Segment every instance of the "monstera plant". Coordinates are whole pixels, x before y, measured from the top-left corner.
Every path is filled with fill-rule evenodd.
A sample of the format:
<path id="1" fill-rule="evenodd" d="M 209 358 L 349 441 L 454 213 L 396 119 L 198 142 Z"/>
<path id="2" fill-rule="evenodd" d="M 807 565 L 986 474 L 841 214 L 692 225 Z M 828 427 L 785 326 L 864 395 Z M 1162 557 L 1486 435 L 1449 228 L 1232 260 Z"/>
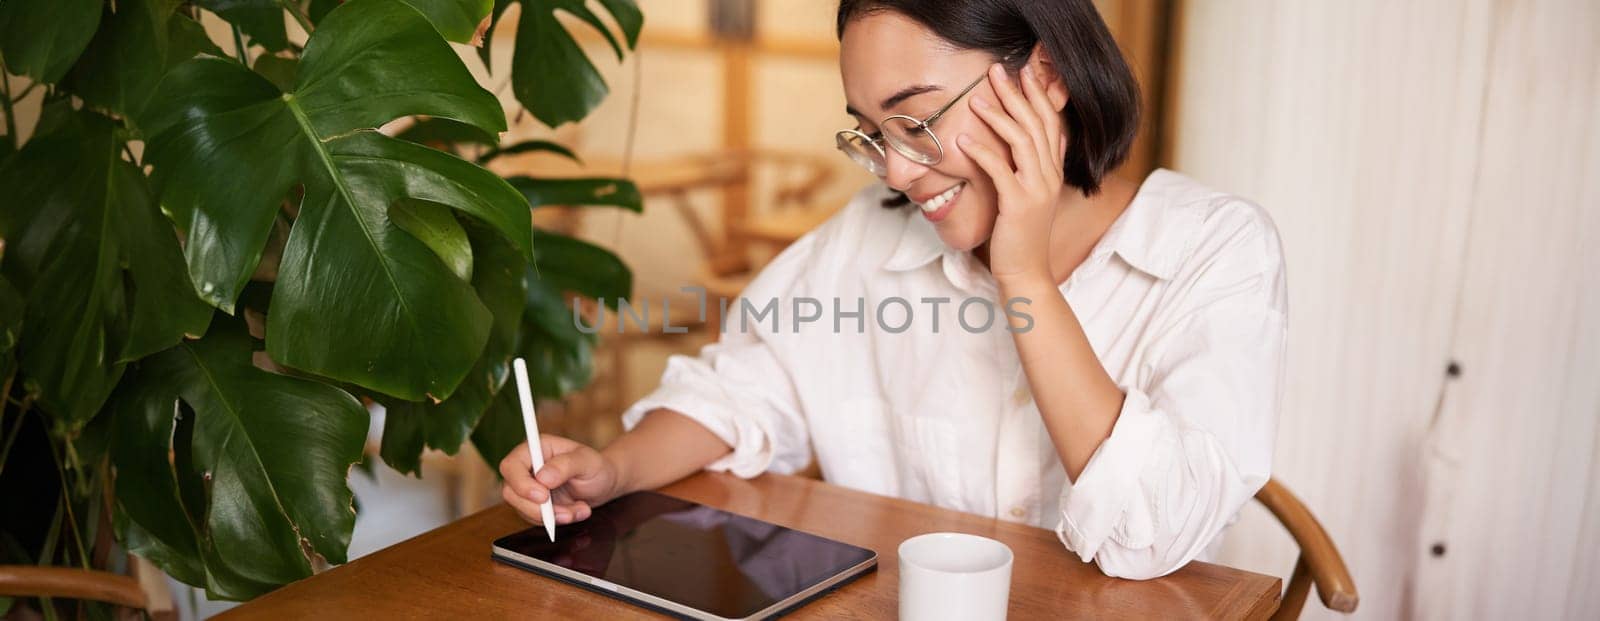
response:
<path id="1" fill-rule="evenodd" d="M 509 118 L 500 100 L 476 81 L 453 43 L 474 45 L 519 3 L 511 67 L 501 68 L 517 101 L 547 126 L 580 120 L 606 95 L 606 86 L 565 23 L 599 30 L 620 59 L 636 43 L 643 19 L 632 0 L 600 0 L 610 24 L 577 0 L 0 0 L 0 60 L 9 76 L 0 95 L 6 126 L 0 141 L 0 381 L 5 399 L 0 426 L 0 562 L 102 567 L 116 544 L 216 598 L 245 599 L 309 575 L 320 562 L 344 563 L 356 513 L 346 477 L 363 456 L 369 424 L 364 399 L 387 407 L 380 456 L 400 472 L 416 473 L 426 446 L 454 454 L 469 438 L 492 464 L 520 440 L 520 418 L 506 381 L 511 357 L 528 358 L 538 396 L 556 397 L 588 382 L 592 337 L 576 329 L 570 299 L 583 296 L 614 304 L 631 292 L 631 272 L 608 250 L 533 227 L 530 210 L 551 204 L 641 208 L 638 190 L 624 179 L 503 179 L 482 166 L 500 155 L 536 149 L 573 154 L 554 142 L 497 144 Z M 12 107 L 39 91 L 45 103 L 25 143 Z M 416 123 L 399 138 L 377 130 L 402 118 Z"/>

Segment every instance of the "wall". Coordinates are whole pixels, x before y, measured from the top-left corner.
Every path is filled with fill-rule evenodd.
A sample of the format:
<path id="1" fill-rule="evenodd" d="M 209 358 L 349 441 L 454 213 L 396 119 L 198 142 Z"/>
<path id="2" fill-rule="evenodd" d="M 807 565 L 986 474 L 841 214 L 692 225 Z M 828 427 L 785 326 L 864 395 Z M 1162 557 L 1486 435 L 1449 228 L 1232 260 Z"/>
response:
<path id="1" fill-rule="evenodd" d="M 1600 12 L 1591 1 L 1450 1 L 1314 3 L 1211 0 L 1181 3 L 1175 28 L 1176 75 L 1169 84 L 1169 165 L 1218 187 L 1258 200 L 1275 216 L 1288 253 L 1291 297 L 1290 376 L 1274 473 L 1306 499 L 1339 544 L 1362 593 L 1361 617 L 1574 617 L 1600 606 L 1600 467 L 1594 458 L 1600 424 L 1600 304 L 1591 275 L 1600 269 L 1600 186 L 1592 176 L 1600 167 Z M 1263 511 L 1244 515 L 1221 560 L 1282 575 L 1292 566 L 1294 551 L 1286 536 L 1273 534 Z"/>

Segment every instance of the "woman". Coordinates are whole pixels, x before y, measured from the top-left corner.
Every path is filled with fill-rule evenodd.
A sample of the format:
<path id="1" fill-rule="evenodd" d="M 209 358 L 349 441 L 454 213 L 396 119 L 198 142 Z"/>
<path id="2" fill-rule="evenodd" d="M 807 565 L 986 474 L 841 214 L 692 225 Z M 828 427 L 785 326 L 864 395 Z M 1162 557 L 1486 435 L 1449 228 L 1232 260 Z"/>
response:
<path id="1" fill-rule="evenodd" d="M 1285 346 L 1285 276 L 1277 232 L 1263 209 L 1168 171 L 1156 171 L 1137 185 L 1106 174 L 1123 160 L 1135 133 L 1138 103 L 1135 82 L 1090 0 L 843 0 L 838 12 L 842 82 L 857 129 L 839 132 L 839 148 L 881 177 L 837 215 L 781 253 L 742 294 L 751 307 L 732 310 L 723 338 L 694 357 L 673 357 L 659 389 L 623 414 L 628 432 L 601 451 L 555 436 L 542 439 L 547 466 L 532 478 L 525 445 L 502 461 L 503 498 L 532 522 L 553 488 L 557 523 L 586 519 L 593 507 L 626 492 L 661 486 L 705 468 L 751 477 L 767 470 L 793 472 L 815 458 L 829 482 L 1057 530 L 1065 547 L 1112 576 L 1147 578 L 1168 574 L 1200 555 L 1269 476 Z M 779 310 L 768 318 L 748 310 Z"/>

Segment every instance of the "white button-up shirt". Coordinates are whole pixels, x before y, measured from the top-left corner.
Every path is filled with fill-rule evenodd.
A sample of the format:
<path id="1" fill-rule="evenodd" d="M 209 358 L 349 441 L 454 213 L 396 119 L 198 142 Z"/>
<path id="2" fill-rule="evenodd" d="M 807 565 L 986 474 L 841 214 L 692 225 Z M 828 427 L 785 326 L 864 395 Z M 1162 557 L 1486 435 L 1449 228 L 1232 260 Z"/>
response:
<path id="1" fill-rule="evenodd" d="M 775 257 L 727 312 L 722 338 L 696 356 L 672 356 L 659 388 L 623 413 L 629 430 L 652 408 L 670 408 L 696 420 L 734 448 L 707 468 L 750 478 L 765 471 L 792 472 L 807 466 L 813 453 L 827 482 L 1056 530 L 1065 547 L 1110 575 L 1139 578 L 1164 575 L 1199 557 L 1268 478 L 1285 361 L 1286 303 L 1284 262 L 1276 229 L 1266 211 L 1253 203 L 1212 190 L 1173 171 L 1157 170 L 1144 181 L 1133 200 L 1059 290 L 1079 319 L 1098 358 L 1126 396 L 1116 424 L 1075 481 L 1069 481 L 1029 390 L 1004 313 L 1028 313 L 1026 305 L 1002 301 L 992 275 L 969 253 L 949 250 L 914 206 L 886 210 L 882 184 L 866 187 L 838 214 Z"/>

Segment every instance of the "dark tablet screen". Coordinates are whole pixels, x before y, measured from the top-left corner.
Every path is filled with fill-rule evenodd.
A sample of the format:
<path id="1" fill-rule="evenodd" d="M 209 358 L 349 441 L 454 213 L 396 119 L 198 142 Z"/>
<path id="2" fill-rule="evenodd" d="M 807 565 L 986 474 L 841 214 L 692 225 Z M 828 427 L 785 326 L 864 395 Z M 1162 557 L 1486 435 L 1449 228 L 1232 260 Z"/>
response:
<path id="1" fill-rule="evenodd" d="M 557 527 L 555 544 L 550 542 L 542 525 L 503 538 L 495 543 L 501 548 L 723 617 L 744 618 L 873 558 L 873 551 L 652 492 L 641 492 L 622 496 L 594 510 L 589 520 Z"/>

